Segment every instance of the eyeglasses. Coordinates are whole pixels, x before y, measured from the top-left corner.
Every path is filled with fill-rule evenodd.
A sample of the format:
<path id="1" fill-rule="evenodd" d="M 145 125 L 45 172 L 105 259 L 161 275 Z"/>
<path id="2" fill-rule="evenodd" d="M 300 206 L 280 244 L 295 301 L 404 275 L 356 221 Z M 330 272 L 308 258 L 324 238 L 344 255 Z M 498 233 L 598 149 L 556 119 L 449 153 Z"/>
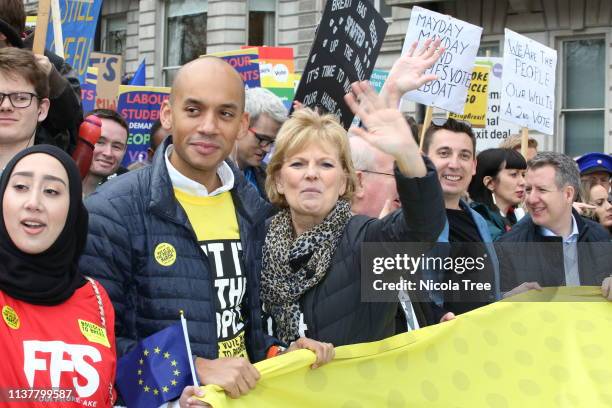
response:
<path id="1" fill-rule="evenodd" d="M 367 170 L 357 170 L 362 172 L 367 173 L 383 175 L 394 177 L 395 177 L 395 175 L 390 173 L 382 172 L 373 171 Z"/>
<path id="2" fill-rule="evenodd" d="M 6 94 L 4 93 L 0 93 L 0 106 L 3 104 L 5 97 L 8 97 L 11 104 L 14 108 L 26 108 L 30 106 L 32 102 L 33 98 L 41 99 L 36 94 L 28 92 L 17 92 L 15 93 Z"/>
<path id="3" fill-rule="evenodd" d="M 264 148 L 270 146 L 274 144 L 275 140 L 269 136 L 258 133 L 252 128 L 247 129 L 252 132 L 257 140 L 260 147 Z"/>

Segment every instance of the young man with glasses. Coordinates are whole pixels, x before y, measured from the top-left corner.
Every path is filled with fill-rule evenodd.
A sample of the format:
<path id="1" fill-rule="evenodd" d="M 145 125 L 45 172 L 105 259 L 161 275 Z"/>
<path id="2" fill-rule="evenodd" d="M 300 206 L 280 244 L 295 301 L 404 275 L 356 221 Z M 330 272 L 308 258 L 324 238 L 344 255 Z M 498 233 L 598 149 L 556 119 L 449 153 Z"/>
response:
<path id="1" fill-rule="evenodd" d="M 14 48 L 1 48 L 0 53 L 0 172 L 15 154 L 27 147 L 34 145 L 36 137 L 45 132 L 43 128 L 38 126 L 47 116 L 50 104 L 49 99 L 49 86 L 47 76 L 43 69 L 36 60 L 31 51 Z"/>
<path id="2" fill-rule="evenodd" d="M 281 126 L 287 118 L 287 112 L 280 98 L 264 88 L 252 88 L 246 90 L 245 110 L 249 115 L 249 127 L 239 138 L 236 143 L 235 160 L 249 182 L 256 187 L 261 197 L 267 200 L 267 196 L 265 192 L 266 165 L 263 161 L 264 157 L 272 150 L 275 138 Z"/>
<path id="3" fill-rule="evenodd" d="M 525 202 L 529 215 L 509 232 L 501 236 L 496 247 L 500 258 L 502 291 L 506 292 L 505 298 L 531 289 L 540 289 L 545 286 L 560 286 L 601 285 L 604 296 L 612 301 L 610 270 L 612 263 L 612 247 L 610 234 L 599 224 L 580 216 L 572 206 L 580 187 L 580 176 L 578 167 L 572 159 L 564 154 L 551 152 L 543 152 L 537 154 L 528 164 L 525 180 Z"/>

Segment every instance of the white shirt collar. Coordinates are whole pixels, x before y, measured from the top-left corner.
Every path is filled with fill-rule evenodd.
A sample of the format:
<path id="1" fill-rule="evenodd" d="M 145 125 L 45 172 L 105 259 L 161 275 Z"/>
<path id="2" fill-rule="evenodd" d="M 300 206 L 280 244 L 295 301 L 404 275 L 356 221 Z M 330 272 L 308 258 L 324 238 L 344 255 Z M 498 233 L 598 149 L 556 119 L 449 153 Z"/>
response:
<path id="1" fill-rule="evenodd" d="M 181 174 L 170 162 L 170 155 L 173 150 L 173 146 L 172 144 L 167 147 L 165 154 L 165 164 L 173 187 L 178 189 L 187 194 L 194 196 L 215 196 L 231 190 L 233 188 L 235 180 L 233 172 L 228 164 L 223 161 L 218 167 L 217 172 L 222 184 L 219 188 L 209 193 L 205 186 Z"/>
<path id="2" fill-rule="evenodd" d="M 572 230 L 568 237 L 564 239 L 563 238 L 563 242 L 577 242 L 577 239 L 579 235 L 578 226 L 577 228 L 577 223 L 572 213 Z M 559 236 L 550 230 L 544 227 L 540 227 L 542 235 L 545 236 L 554 237 Z"/>

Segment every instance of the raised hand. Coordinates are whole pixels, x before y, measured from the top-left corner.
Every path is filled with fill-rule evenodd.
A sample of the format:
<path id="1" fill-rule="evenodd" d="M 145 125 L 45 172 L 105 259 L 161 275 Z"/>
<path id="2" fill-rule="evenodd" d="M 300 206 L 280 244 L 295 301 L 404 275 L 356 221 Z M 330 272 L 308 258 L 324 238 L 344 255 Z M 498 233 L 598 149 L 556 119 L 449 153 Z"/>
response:
<path id="1" fill-rule="evenodd" d="M 389 105 L 385 99 L 377 94 L 368 82 L 356 82 L 351 85 L 351 92 L 345 95 L 345 100 L 350 109 L 360 118 L 366 129 L 351 127 L 351 132 L 360 137 L 377 149 L 394 157 L 401 172 L 405 175 L 411 177 L 423 177 L 426 173 L 426 169 L 406 120 L 395 105 Z"/>
<path id="2" fill-rule="evenodd" d="M 381 93 L 389 105 L 393 106 L 397 106 L 402 95 L 409 91 L 417 89 L 426 83 L 437 79 L 437 75 L 424 73 L 428 68 L 432 67 L 444 51 L 444 47 L 440 47 L 441 39 L 439 38 L 433 40 L 429 37 L 425 42 L 420 50 L 416 51 L 418 43 L 414 42 L 407 53 L 399 58 L 393 65 Z"/>

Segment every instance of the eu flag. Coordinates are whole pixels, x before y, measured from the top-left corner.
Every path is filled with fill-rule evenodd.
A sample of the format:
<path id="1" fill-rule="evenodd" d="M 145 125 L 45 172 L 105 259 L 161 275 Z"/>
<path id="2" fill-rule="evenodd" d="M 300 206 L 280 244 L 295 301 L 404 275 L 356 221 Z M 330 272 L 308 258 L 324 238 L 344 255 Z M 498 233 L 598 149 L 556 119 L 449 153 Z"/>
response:
<path id="1" fill-rule="evenodd" d="M 176 323 L 144 339 L 132 350 L 118 360 L 116 381 L 117 387 L 128 408 L 145 408 L 157 407 L 168 401 L 179 397 L 185 386 L 193 384 L 189 361 L 191 357 L 187 350 L 182 328 L 180 323 Z"/>
<path id="2" fill-rule="evenodd" d="M 136 86 L 145 86 L 146 84 L 146 63 L 144 57 L 134 75 L 129 83 L 129 85 Z"/>

